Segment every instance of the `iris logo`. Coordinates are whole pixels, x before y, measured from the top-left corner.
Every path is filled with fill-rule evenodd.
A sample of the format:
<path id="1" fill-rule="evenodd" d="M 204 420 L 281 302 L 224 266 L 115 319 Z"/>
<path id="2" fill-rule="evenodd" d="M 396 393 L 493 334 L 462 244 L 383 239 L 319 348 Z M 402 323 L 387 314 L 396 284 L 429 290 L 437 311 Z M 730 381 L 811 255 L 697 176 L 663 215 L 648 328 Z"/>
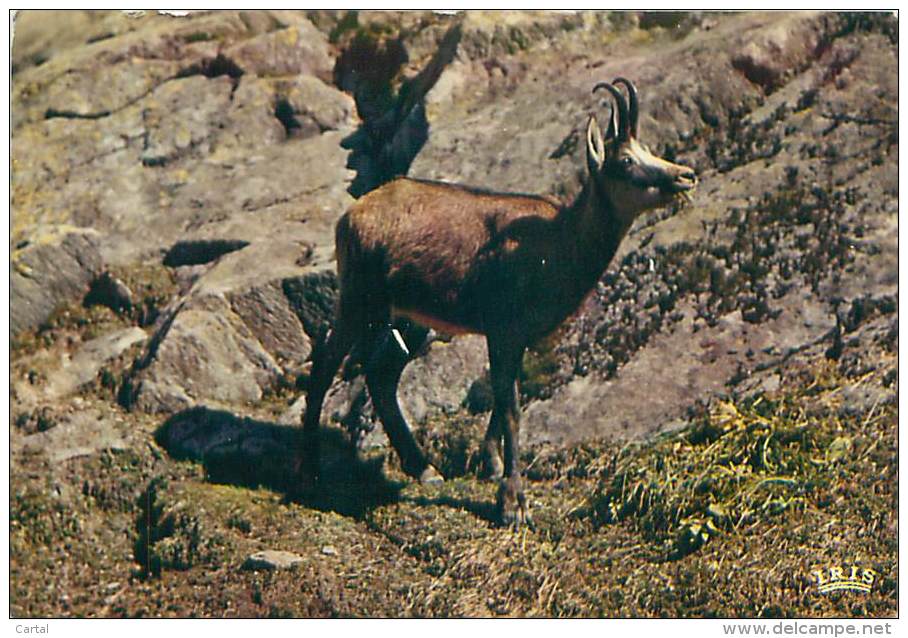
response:
<path id="1" fill-rule="evenodd" d="M 853 565 L 849 568 L 837 567 L 830 567 L 812 572 L 819 592 L 824 593 L 842 590 L 851 590 L 869 593 L 878 573 L 872 570 Z"/>

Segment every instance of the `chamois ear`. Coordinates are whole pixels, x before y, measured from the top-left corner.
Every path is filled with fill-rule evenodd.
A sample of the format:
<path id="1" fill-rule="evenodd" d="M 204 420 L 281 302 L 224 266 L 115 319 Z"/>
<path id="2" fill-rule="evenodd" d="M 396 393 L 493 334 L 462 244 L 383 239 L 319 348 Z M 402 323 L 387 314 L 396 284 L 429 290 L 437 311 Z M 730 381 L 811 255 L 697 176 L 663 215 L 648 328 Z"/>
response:
<path id="1" fill-rule="evenodd" d="M 601 131 L 597 123 L 595 116 L 591 115 L 589 121 L 587 131 L 587 158 L 588 168 L 591 174 L 594 174 L 600 170 L 605 161 L 605 145 Z"/>

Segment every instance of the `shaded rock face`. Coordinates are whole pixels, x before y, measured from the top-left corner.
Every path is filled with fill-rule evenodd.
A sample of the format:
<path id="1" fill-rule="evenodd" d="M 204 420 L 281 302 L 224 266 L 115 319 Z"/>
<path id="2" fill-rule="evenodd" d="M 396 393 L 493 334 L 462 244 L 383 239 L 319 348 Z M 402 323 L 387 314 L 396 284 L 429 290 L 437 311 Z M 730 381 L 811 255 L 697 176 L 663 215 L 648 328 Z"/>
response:
<path id="1" fill-rule="evenodd" d="M 578 192 L 584 165 L 584 129 L 589 112 L 605 115 L 592 84 L 622 75 L 633 79 L 641 92 L 641 137 L 656 153 L 696 168 L 702 183 L 688 208 L 653 211 L 635 223 L 613 263 L 582 308 L 560 332 L 547 379 L 526 404 L 522 434 L 530 442 L 563 443 L 596 437 L 635 438 L 678 424 L 693 403 L 733 391 L 738 383 L 800 348 L 853 329 L 840 320 L 856 302 L 897 296 L 897 50 L 890 17 L 820 13 L 654 14 L 476 12 L 465 15 L 263 11 L 227 11 L 131 18 L 118 13 L 22 14 L 13 55 L 11 334 L 36 329 L 61 305 L 79 302 L 104 268 L 153 263 L 169 268 L 179 289 L 149 327 L 150 339 L 122 382 L 121 401 L 133 410 L 167 415 L 201 404 L 254 413 L 287 375 L 304 378 L 312 344 L 329 322 L 335 296 L 333 224 L 356 197 L 400 174 L 570 199 Z M 417 423 L 460 410 L 471 386 L 486 370 L 485 346 L 479 337 L 436 344 L 404 373 L 401 402 Z M 344 414 L 355 388 L 338 382 L 324 412 Z M 294 423 L 306 403 L 303 396 L 282 420 Z"/>
<path id="2" fill-rule="evenodd" d="M 98 241 L 95 234 L 74 228 L 55 227 L 45 230 L 36 227 L 28 239 L 20 240 L 13 249 L 11 257 L 10 294 L 10 334 L 14 335 L 26 329 L 37 326 L 52 314 L 60 300 L 72 299 L 87 291 L 91 280 L 103 269 L 98 249 Z"/>

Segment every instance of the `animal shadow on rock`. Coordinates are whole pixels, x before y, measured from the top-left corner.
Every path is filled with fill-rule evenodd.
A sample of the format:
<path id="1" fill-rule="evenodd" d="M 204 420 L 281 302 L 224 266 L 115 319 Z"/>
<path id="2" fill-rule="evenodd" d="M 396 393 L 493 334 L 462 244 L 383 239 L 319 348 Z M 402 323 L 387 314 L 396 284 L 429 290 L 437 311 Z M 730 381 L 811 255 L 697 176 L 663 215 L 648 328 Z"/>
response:
<path id="1" fill-rule="evenodd" d="M 494 503 L 450 494 L 424 495 L 400 495 L 405 483 L 389 479 L 384 473 L 382 456 L 363 460 L 342 430 L 322 427 L 320 433 L 320 479 L 317 486 L 304 485 L 299 478 L 299 463 L 306 460 L 299 428 L 236 415 L 226 411 L 198 405 L 172 415 L 155 431 L 155 441 L 175 459 L 196 461 L 203 465 L 208 480 L 214 483 L 254 488 L 263 487 L 285 495 L 287 502 L 297 502 L 311 508 L 362 519 L 371 508 L 394 502 L 406 502 L 418 507 L 450 507 L 464 510 L 490 523 L 496 523 Z"/>
<path id="2" fill-rule="evenodd" d="M 342 140 L 341 147 L 351 151 L 346 165 L 357 173 L 348 189 L 349 194 L 358 198 L 383 184 L 407 173 L 412 162 L 428 139 L 429 125 L 425 111 L 425 97 L 435 84 L 443 71 L 455 58 L 462 33 L 462 24 L 456 23 L 446 32 L 435 53 L 418 74 L 403 81 L 396 94 L 392 87 L 395 79 L 410 58 L 401 39 L 383 40 L 366 36 L 355 38 L 338 59 L 334 72 L 336 85 L 352 94 L 362 123 L 360 127 Z"/>
<path id="3" fill-rule="evenodd" d="M 199 461 L 204 467 L 208 480 L 214 483 L 256 488 L 264 487 L 284 494 L 287 500 L 323 511 L 331 511 L 361 519 L 369 509 L 378 505 L 397 501 L 403 484 L 387 478 L 382 470 L 382 457 L 365 460 L 358 455 L 342 431 L 323 427 L 321 434 L 320 480 L 317 486 L 304 485 L 299 478 L 299 464 L 305 457 L 298 428 L 236 415 L 226 411 L 198 406 L 174 414 L 155 432 L 155 439 L 174 459 Z"/>

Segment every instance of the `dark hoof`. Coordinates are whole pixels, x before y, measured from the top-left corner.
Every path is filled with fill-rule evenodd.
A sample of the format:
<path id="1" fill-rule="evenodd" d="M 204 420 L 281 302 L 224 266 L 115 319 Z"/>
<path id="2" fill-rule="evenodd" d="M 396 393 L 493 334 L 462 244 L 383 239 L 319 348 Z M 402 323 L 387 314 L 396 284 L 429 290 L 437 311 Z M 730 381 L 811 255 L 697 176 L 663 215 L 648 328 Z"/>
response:
<path id="1" fill-rule="evenodd" d="M 500 525 L 518 530 L 524 525 L 533 530 L 533 523 L 519 477 L 511 477 L 502 480 L 499 487 L 496 506 Z"/>

